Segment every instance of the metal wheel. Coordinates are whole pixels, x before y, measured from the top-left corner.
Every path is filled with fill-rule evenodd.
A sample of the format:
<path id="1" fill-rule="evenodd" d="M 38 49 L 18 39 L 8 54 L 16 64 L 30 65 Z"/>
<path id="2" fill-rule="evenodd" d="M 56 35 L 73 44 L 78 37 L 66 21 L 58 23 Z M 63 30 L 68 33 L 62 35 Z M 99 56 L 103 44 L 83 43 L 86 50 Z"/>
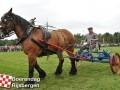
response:
<path id="1" fill-rule="evenodd" d="M 111 69 L 114 74 L 120 74 L 120 55 L 117 53 L 113 53 L 110 57 L 110 67 Z"/>

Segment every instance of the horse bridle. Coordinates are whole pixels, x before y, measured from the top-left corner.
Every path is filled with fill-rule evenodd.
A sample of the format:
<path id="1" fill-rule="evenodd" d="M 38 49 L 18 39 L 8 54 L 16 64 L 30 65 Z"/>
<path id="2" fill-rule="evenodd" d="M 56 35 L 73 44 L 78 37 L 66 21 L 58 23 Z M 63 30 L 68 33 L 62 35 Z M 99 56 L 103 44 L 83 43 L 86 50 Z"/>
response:
<path id="1" fill-rule="evenodd" d="M 11 16 L 4 16 L 1 18 L 1 22 L 4 24 L 4 28 L 2 25 L 1 30 L 1 31 L 4 35 L 4 39 L 6 37 L 12 36 L 10 35 L 13 35 L 14 31 L 13 33 L 14 30 L 9 32 L 7 29 L 10 23 L 12 23 L 14 26 L 13 27 L 15 30 L 15 22 L 14 24 L 13 17 Z"/>

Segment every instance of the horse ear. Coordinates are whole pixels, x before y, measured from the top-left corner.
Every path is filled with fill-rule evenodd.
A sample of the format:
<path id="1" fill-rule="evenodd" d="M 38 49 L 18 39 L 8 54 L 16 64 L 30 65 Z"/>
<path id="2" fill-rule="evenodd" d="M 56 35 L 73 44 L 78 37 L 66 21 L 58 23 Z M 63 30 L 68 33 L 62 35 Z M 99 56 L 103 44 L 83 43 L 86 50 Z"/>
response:
<path id="1" fill-rule="evenodd" d="M 12 13 L 12 7 L 8 12 L 7 14 L 11 15 Z"/>

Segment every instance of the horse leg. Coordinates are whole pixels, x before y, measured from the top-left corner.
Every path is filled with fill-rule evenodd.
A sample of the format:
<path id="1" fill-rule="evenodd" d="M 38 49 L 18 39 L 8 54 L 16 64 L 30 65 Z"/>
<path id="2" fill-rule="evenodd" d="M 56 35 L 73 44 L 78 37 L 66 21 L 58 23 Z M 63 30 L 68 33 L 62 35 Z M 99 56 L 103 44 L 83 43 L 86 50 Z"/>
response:
<path id="1" fill-rule="evenodd" d="M 62 72 L 62 67 L 64 62 L 64 58 L 63 57 L 62 52 L 58 52 L 57 55 L 59 59 L 59 63 L 56 70 L 55 75 L 60 75 Z"/>
<path id="2" fill-rule="evenodd" d="M 77 71 L 76 67 L 75 60 L 74 58 L 69 58 L 71 62 L 71 69 L 69 73 L 71 75 L 76 75 Z M 67 54 L 71 57 L 72 57 L 74 56 L 69 53 Z M 72 52 L 75 50 L 73 49 L 74 50 L 68 50 Z"/>
<path id="3" fill-rule="evenodd" d="M 44 79 L 46 75 L 45 71 L 40 68 L 36 60 L 35 68 L 38 72 L 39 74 L 39 78 Z"/>
<path id="4" fill-rule="evenodd" d="M 69 73 L 71 75 L 76 75 L 77 71 L 75 63 L 75 59 L 70 58 L 71 62 L 71 69 Z"/>
<path id="5" fill-rule="evenodd" d="M 36 62 L 36 57 L 32 56 L 34 55 L 30 55 L 28 56 L 29 64 L 29 74 L 28 78 L 33 78 L 34 70 L 34 69 Z M 34 83 L 36 82 L 32 81 L 29 80 L 24 83 L 25 84 L 36 84 Z"/>

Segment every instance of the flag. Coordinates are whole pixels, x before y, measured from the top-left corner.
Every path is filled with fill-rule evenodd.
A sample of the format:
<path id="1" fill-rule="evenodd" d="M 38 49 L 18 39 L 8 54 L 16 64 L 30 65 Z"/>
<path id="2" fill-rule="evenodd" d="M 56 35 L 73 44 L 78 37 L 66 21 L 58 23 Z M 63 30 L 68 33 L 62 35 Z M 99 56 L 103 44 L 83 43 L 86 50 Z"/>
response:
<path id="1" fill-rule="evenodd" d="M 1 74 L 0 75 L 0 87 L 9 88 L 10 88 L 12 80 L 12 76 Z"/>

